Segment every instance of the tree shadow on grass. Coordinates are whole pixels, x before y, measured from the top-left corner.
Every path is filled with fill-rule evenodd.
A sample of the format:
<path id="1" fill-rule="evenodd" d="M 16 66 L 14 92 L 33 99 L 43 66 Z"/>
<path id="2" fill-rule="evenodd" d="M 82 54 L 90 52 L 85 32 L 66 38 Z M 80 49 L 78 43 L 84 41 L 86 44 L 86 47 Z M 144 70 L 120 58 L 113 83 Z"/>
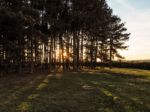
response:
<path id="1" fill-rule="evenodd" d="M 127 111 L 136 112 L 136 111 L 143 112 L 148 112 L 150 111 L 150 107 L 149 104 L 150 100 L 146 98 L 148 97 L 146 96 L 150 96 L 150 90 L 147 90 L 148 86 L 150 85 L 150 81 L 147 81 L 147 78 L 140 77 L 141 80 L 141 78 L 143 79 L 138 82 L 139 81 L 135 79 L 138 77 L 130 77 L 124 76 L 118 77 L 118 73 L 117 75 L 108 74 L 106 75 L 100 74 L 98 75 L 97 73 L 97 76 L 91 76 L 89 75 L 90 78 L 88 82 L 92 85 L 98 88 L 99 88 L 99 90 L 109 97 L 112 97 L 112 101 L 114 99 L 120 103 L 118 104 L 122 104 L 119 107 L 117 102 L 118 109 L 116 106 L 114 109 L 115 112 L 123 111 Z M 144 80 L 145 78 L 146 82 Z M 104 99 L 106 99 L 105 97 Z M 124 106 L 124 110 L 123 108 Z M 110 101 L 111 103 L 111 100 Z"/>
<path id="2" fill-rule="evenodd" d="M 135 77 L 126 77 L 121 76 L 121 77 L 114 75 L 110 74 L 90 73 L 69 73 L 64 75 L 62 74 L 53 74 L 37 76 L 34 76 L 28 80 L 25 80 L 25 84 L 21 85 L 16 85 L 18 86 L 16 89 L 10 88 L 10 91 L 3 91 L 6 92 L 2 95 L 8 94 L 10 98 L 6 98 L 7 103 L 0 103 L 1 109 L 0 107 L 0 112 L 38 112 L 86 112 L 84 111 L 91 112 L 135 112 L 139 111 L 144 112 L 148 112 L 150 108 L 148 104 L 150 100 L 143 95 L 149 95 L 150 91 L 145 89 L 149 86 L 149 82 L 135 82 Z M 0 99 L 0 101 L 5 101 L 3 100 Z"/>
<path id="3" fill-rule="evenodd" d="M 44 74 L 40 75 L 34 75 L 28 76 L 30 75 L 24 76 L 12 77 L 8 77 L 6 81 L 4 82 L 3 80 L 0 84 L 2 89 L 0 91 L 0 112 L 15 112 L 17 108 L 16 107 L 19 103 L 25 99 L 29 94 L 31 94 L 34 89 L 37 85 L 45 76 Z"/>

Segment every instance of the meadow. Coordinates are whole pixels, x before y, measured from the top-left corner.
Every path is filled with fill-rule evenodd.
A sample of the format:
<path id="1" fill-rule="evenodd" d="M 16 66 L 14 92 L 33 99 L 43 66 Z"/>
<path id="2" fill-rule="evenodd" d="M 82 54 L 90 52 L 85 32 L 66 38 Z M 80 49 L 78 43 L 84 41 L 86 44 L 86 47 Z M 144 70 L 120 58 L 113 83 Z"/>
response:
<path id="1" fill-rule="evenodd" d="M 106 68 L 101 69 L 99 68 L 95 70 L 85 70 L 82 72 L 77 73 L 77 72 L 72 73 L 40 74 L 36 74 L 32 75 L 30 74 L 26 74 L 18 76 L 12 75 L 14 76 L 5 77 L 0 79 L 0 112 L 150 112 L 150 71 L 146 70 L 134 69 L 124 69 L 116 68 L 112 69 Z"/>

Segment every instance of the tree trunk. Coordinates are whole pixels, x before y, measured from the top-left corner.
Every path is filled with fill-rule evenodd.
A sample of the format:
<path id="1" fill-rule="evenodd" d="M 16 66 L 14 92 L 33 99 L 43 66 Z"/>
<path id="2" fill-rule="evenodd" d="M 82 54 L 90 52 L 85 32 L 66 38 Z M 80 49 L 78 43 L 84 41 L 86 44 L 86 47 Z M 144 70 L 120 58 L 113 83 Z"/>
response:
<path id="1" fill-rule="evenodd" d="M 53 49 L 52 44 L 52 37 L 50 38 L 49 51 L 49 70 L 50 74 L 52 70 L 52 47 Z"/>
<path id="2" fill-rule="evenodd" d="M 31 73 L 35 72 L 34 71 L 34 61 L 33 52 L 34 54 L 33 49 L 34 51 L 33 46 L 33 37 L 31 37 L 31 55 L 30 53 L 31 56 L 30 65 L 31 63 L 30 67 L 31 65 L 30 72 Z"/>
<path id="3" fill-rule="evenodd" d="M 73 67 L 74 71 L 78 71 L 77 58 L 77 54 L 78 56 L 77 51 L 77 37 L 78 39 L 77 34 L 75 31 L 73 34 Z"/>
<path id="4" fill-rule="evenodd" d="M 80 49 L 79 50 L 80 46 L 80 41 L 79 36 L 80 34 L 78 32 L 77 39 L 77 52 L 76 50 L 77 54 L 77 71 L 79 71 L 80 67 L 80 51 L 79 53 Z"/>
<path id="5" fill-rule="evenodd" d="M 114 40 L 110 39 L 110 49 L 109 56 L 110 54 L 109 59 L 109 67 L 112 68 L 112 47 L 113 41 Z"/>
<path id="6" fill-rule="evenodd" d="M 83 33 L 81 36 L 81 54 L 80 63 L 82 69 L 83 67 L 83 41 L 84 43 L 83 37 Z"/>
<path id="7" fill-rule="evenodd" d="M 69 71 L 70 69 L 70 64 L 69 66 L 70 62 L 69 56 L 70 56 L 69 52 L 70 48 L 69 50 L 70 45 L 69 47 L 70 42 L 70 38 L 68 33 L 67 35 L 67 39 L 66 48 L 66 70 Z"/>

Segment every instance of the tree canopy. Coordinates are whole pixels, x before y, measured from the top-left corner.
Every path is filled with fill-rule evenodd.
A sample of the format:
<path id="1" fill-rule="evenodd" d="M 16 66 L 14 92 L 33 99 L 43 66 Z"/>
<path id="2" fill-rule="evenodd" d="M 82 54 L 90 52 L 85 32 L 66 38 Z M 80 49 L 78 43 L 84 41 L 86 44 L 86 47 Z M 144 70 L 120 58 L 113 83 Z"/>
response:
<path id="1" fill-rule="evenodd" d="M 72 70 L 77 71 L 81 69 L 85 66 L 92 68 L 96 67 L 98 62 L 106 62 L 111 63 L 115 57 L 123 58 L 118 51 L 119 49 L 123 50 L 129 47 L 124 44 L 129 38 L 130 35 L 125 27 L 125 25 L 118 16 L 114 15 L 112 10 L 107 4 L 106 0 L 1 0 L 0 3 L 0 65 L 3 71 L 8 71 L 9 68 L 12 72 L 19 72 L 28 71 L 32 72 L 45 69 L 49 71 L 55 71 L 61 69 L 64 71 Z"/>

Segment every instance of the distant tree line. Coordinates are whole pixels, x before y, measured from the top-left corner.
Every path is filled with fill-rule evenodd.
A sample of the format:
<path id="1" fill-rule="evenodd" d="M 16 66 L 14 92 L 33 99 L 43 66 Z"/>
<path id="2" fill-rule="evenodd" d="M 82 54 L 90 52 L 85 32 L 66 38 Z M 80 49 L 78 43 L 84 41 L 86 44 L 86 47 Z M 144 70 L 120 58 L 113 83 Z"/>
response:
<path id="1" fill-rule="evenodd" d="M 97 62 L 109 62 L 110 66 L 113 59 L 117 57 L 118 58 L 123 58 L 118 52 L 118 50 L 126 49 L 128 46 L 125 45 L 125 42 L 129 39 L 129 35 L 126 31 L 125 25 L 118 16 L 112 14 L 112 10 L 107 4 L 105 0 L 0 0 L 0 69 L 4 72 L 8 71 L 15 72 L 20 72 L 29 71 L 32 73 L 38 70 L 56 71 L 61 68 L 63 71 L 67 71 L 71 70 L 78 71 L 82 69 L 86 64 L 89 68 L 93 68 L 97 66 Z"/>
<path id="2" fill-rule="evenodd" d="M 123 62 L 113 61 L 112 66 L 112 67 L 121 68 L 128 68 L 137 69 L 150 70 L 150 62 L 137 62 L 139 61 L 135 62 L 130 61 L 132 62 L 128 61 L 130 62 L 126 61 L 128 62 Z M 102 63 L 98 62 L 96 66 L 105 67 L 109 67 L 109 63 Z"/>

